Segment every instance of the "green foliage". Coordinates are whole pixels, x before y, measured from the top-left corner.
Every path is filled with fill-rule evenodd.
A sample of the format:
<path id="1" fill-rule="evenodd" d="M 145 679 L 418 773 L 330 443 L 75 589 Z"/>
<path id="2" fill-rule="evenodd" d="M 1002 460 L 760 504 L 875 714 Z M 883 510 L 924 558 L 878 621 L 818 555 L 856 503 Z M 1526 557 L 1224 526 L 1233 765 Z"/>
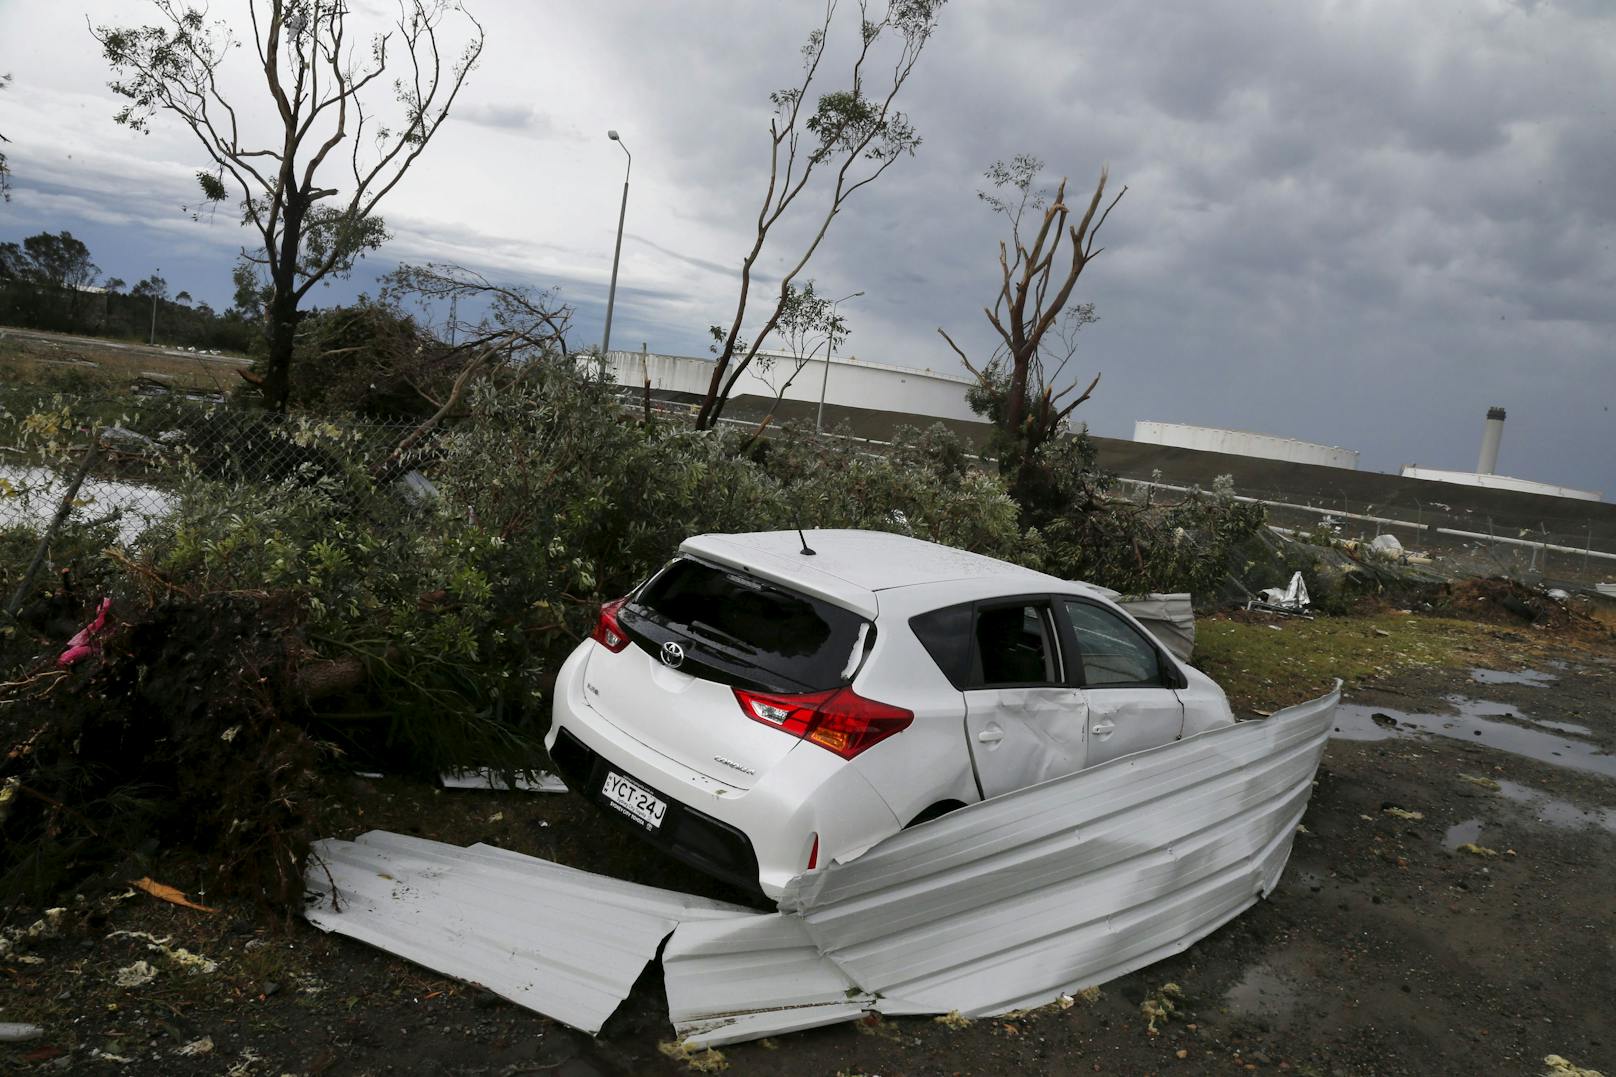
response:
<path id="1" fill-rule="evenodd" d="M 1126 593 L 1187 591 L 1203 602 L 1216 593 L 1226 573 L 1232 549 L 1262 529 L 1266 518 L 1262 506 L 1234 501 L 1231 483 L 1220 481 L 1211 495 L 1196 490 L 1176 504 L 1139 504 L 1115 495 L 1115 477 L 1098 470 L 1095 452 L 1085 430 L 1044 445 L 1019 475 L 1023 523 L 1046 545 L 1044 570 L 1063 578 L 1093 581 Z"/>
<path id="2" fill-rule="evenodd" d="M 434 401 L 445 396 L 464 359 L 448 354 L 450 349 L 398 308 L 361 296 L 353 305 L 308 313 L 301 319 L 292 364 L 292 401 L 298 408 L 316 414 L 353 414 L 385 419 L 422 418 L 438 409 Z"/>

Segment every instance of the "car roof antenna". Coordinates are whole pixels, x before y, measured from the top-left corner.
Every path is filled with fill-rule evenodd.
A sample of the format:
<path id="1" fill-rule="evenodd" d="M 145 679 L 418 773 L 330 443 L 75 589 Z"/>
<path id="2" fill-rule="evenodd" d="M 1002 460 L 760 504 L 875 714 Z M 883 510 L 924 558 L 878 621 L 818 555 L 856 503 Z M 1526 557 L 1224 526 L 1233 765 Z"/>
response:
<path id="1" fill-rule="evenodd" d="M 816 551 L 809 547 L 803 532 L 801 528 L 797 528 L 802 547 L 799 554 L 806 556 L 816 556 Z"/>

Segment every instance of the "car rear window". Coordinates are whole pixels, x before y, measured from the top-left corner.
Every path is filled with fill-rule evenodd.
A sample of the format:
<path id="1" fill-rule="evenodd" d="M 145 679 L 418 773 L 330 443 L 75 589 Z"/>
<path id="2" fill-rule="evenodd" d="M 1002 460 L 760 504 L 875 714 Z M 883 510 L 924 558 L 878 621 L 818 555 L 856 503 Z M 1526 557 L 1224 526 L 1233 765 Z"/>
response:
<path id="1" fill-rule="evenodd" d="M 848 684 L 874 639 L 874 626 L 856 613 L 767 581 L 688 559 L 678 559 L 650 581 L 621 611 L 620 621 L 630 638 L 655 656 L 670 639 L 685 649 L 686 661 L 680 668 L 690 673 L 737 686 L 777 692 L 818 691 Z"/>

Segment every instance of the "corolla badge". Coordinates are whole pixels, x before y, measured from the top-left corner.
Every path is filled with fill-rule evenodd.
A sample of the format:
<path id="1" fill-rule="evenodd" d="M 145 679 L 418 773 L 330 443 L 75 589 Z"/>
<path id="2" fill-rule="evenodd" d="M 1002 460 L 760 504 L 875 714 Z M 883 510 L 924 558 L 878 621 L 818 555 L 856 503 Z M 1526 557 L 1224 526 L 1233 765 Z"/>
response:
<path id="1" fill-rule="evenodd" d="M 664 665 L 676 669 L 681 666 L 685 658 L 685 652 L 681 645 L 673 641 L 663 643 L 660 654 L 660 659 Z"/>

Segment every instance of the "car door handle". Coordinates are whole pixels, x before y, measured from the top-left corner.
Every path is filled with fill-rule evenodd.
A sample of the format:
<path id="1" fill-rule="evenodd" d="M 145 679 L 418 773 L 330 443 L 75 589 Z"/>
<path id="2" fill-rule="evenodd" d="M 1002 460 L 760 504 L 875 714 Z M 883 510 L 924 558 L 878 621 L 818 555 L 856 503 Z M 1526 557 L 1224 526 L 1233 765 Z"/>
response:
<path id="1" fill-rule="evenodd" d="M 990 725 L 977 734 L 977 738 L 980 742 L 990 744 L 996 743 L 1002 740 L 1005 735 L 1003 729 L 995 725 Z"/>
<path id="2" fill-rule="evenodd" d="M 1114 723 L 1107 719 L 1096 724 L 1091 727 L 1091 732 L 1103 738 L 1108 736 L 1114 731 L 1115 727 Z"/>

